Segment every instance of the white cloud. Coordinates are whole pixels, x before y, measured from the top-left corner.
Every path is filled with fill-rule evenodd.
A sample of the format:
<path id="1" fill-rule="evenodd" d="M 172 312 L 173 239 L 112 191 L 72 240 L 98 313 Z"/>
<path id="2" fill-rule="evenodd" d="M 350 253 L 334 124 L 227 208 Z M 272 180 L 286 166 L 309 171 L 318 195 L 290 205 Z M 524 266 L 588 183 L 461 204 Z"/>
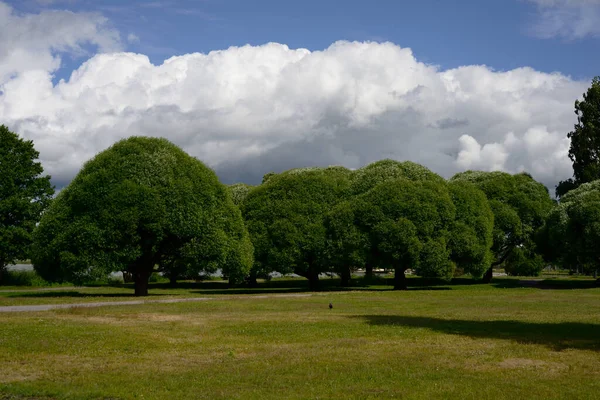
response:
<path id="1" fill-rule="evenodd" d="M 461 148 L 456 163 L 459 168 L 490 171 L 499 170 L 515 173 L 523 171 L 527 171 L 539 180 L 551 186 L 556 182 L 557 177 L 567 177 L 571 169 L 571 163 L 568 157 L 569 141 L 562 132 L 550 132 L 546 126 L 535 126 L 530 128 L 519 137 L 512 132 L 507 133 L 501 143 L 496 142 L 480 145 L 476 139 L 468 135 L 464 135 L 459 138 Z"/>
<path id="2" fill-rule="evenodd" d="M 531 33 L 541 38 L 562 37 L 568 39 L 579 39 L 590 36 L 595 37 L 600 36 L 600 0 L 526 0 L 537 5 L 538 11 L 538 15 L 531 28 Z"/>
<path id="3" fill-rule="evenodd" d="M 52 73 L 60 66 L 61 60 L 58 53 L 68 53 L 81 56 L 86 54 L 85 45 L 93 45 L 100 51 L 112 51 L 121 49 L 118 31 L 110 30 L 107 19 L 99 14 L 87 13 L 75 13 L 67 11 L 44 11 L 38 14 L 19 14 L 5 3 L 0 2 L 0 67 L 0 83 L 6 82 L 9 77 L 28 71 L 36 70 Z"/>
<path id="4" fill-rule="evenodd" d="M 545 74 L 526 67 L 500 73 L 483 66 L 467 66 L 445 71 L 418 61 L 409 49 L 389 43 L 339 42 L 322 51 L 311 52 L 274 43 L 258 46 L 235 47 L 206 54 L 195 53 L 170 58 L 161 65 L 152 65 L 146 55 L 120 52 L 95 55 L 74 71 L 69 79 L 52 85 L 51 74 L 57 67 L 57 51 L 76 51 L 90 41 L 105 48 L 118 45 L 115 33 L 104 29 L 104 21 L 96 15 L 65 13 L 59 23 L 45 14 L 16 16 L 4 5 L 3 20 L 13 24 L 30 24 L 32 32 L 24 31 L 18 40 L 3 42 L 0 52 L 0 71 L 15 71 L 0 74 L 0 121 L 35 142 L 45 167 L 59 185 L 69 182 L 84 162 L 119 139 L 133 135 L 165 136 L 216 169 L 225 181 L 243 180 L 258 183 L 263 173 L 301 166 L 341 164 L 352 169 L 385 157 L 420 162 L 446 177 L 466 168 L 517 170 L 524 168 L 549 186 L 572 175 L 566 152 L 566 134 L 574 124 L 573 103 L 588 87 L 590 82 L 577 82 L 559 74 Z M 55 23 L 72 36 L 39 36 Z M 25 54 L 18 63 L 13 61 L 17 54 Z"/>
<path id="5" fill-rule="evenodd" d="M 491 143 L 481 146 L 476 139 L 469 135 L 464 134 L 459 139 L 461 149 L 457 158 L 456 163 L 460 168 L 465 169 L 492 171 L 505 169 L 506 161 L 509 155 L 505 148 L 504 144 L 495 143 Z"/>

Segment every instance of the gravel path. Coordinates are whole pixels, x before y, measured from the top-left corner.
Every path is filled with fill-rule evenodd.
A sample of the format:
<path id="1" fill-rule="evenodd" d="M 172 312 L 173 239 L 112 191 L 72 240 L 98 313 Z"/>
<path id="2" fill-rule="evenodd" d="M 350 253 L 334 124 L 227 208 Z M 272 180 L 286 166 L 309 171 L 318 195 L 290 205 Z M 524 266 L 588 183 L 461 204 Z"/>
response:
<path id="1" fill-rule="evenodd" d="M 125 301 L 103 302 L 76 303 L 70 304 L 54 304 L 34 305 L 12 306 L 0 306 L 0 313 L 13 312 L 28 312 L 47 311 L 57 309 L 66 309 L 80 307 L 87 308 L 108 306 L 131 305 L 151 304 L 154 303 L 163 304 L 187 302 L 195 302 L 215 300 L 248 299 L 282 298 L 291 297 L 310 297 L 314 294 L 282 294 L 280 295 L 262 295 L 215 297 L 202 297 L 156 300 L 135 300 Z"/>

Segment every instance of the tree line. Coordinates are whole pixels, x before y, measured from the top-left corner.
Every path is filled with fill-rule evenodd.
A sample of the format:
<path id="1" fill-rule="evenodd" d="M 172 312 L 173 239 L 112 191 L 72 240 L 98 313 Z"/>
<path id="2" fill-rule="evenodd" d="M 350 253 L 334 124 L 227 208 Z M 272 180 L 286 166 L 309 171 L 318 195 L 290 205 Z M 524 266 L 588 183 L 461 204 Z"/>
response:
<path id="1" fill-rule="evenodd" d="M 493 268 L 501 266 L 512 275 L 536 275 L 548 263 L 584 273 L 594 273 L 600 261 L 600 179 L 600 80 L 595 77 L 583 100 L 574 103 L 578 119 L 571 137 L 570 156 L 574 163 L 574 178 L 557 185 L 558 201 L 551 198 L 547 188 L 526 173 L 466 171 L 447 180 L 416 163 L 381 160 L 354 171 L 340 166 L 301 168 L 264 175 L 261 185 L 223 185 L 211 169 L 164 138 L 133 137 L 119 141 L 84 164 L 80 172 L 55 198 L 49 175 L 45 177 L 32 142 L 19 137 L 2 124 L 0 128 L 0 278 L 7 265 L 19 259 L 30 258 L 37 273 L 47 280 L 80 283 L 105 277 L 119 270 L 133 277 L 136 295 L 147 295 L 149 276 L 157 270 L 173 280 L 219 271 L 233 284 L 246 281 L 251 285 L 275 272 L 285 274 L 294 273 L 307 278 L 311 289 L 317 289 L 320 274 L 337 273 L 343 285 L 348 285 L 353 271 L 364 268 L 367 280 L 376 268 L 394 271 L 394 289 L 406 289 L 406 271 L 410 269 L 420 276 L 449 279 L 459 272 L 490 282 Z"/>

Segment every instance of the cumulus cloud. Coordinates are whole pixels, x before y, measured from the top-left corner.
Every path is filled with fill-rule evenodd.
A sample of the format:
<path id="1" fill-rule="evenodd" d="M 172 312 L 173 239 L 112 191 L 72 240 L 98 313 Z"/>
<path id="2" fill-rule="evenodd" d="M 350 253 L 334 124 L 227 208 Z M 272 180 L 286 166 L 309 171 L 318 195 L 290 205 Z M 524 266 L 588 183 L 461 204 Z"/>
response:
<path id="1" fill-rule="evenodd" d="M 600 36 L 600 0 L 526 0 L 537 5 L 538 15 L 531 28 L 531 33 L 541 38 L 547 38 L 560 37 L 568 39 L 579 39 L 590 36 L 595 37 Z"/>
<path id="2" fill-rule="evenodd" d="M 526 171 L 530 173 L 539 180 L 551 186 L 559 176 L 566 176 L 567 171 L 571 170 L 571 164 L 568 158 L 569 141 L 562 132 L 550 132 L 546 126 L 534 126 L 526 131 L 523 135 L 518 136 L 511 132 L 507 133 L 501 142 L 488 143 L 481 145 L 476 139 L 469 135 L 464 135 L 459 138 L 460 150 L 455 164 L 463 169 L 467 169 L 491 171 L 498 170 L 514 173 Z"/>
<path id="3" fill-rule="evenodd" d="M 244 181 L 257 184 L 264 173 L 300 166 L 341 164 L 353 169 L 382 158 L 416 161 L 447 177 L 467 168 L 514 170 L 526 169 L 549 186 L 571 175 L 565 136 L 574 122 L 573 103 L 588 87 L 590 82 L 578 82 L 559 74 L 545 74 L 526 67 L 500 73 L 483 66 L 467 66 L 444 71 L 416 60 L 411 50 L 391 43 L 338 42 L 321 51 L 291 49 L 282 44 L 235 47 L 206 54 L 196 53 L 172 57 L 160 65 L 153 65 L 145 55 L 123 52 L 106 52 L 89 58 L 65 80 L 52 84 L 51 74 L 57 67 L 61 51 L 76 52 L 88 42 L 106 48 L 120 45 L 115 33 L 106 29 L 105 21 L 95 14 L 56 14 L 16 15 L 3 5 L 3 19 L 15 25 L 29 23 L 33 33 L 24 32 L 15 42 L 3 41 L 0 48 L 0 71 L 13 71 L 0 74 L 0 121 L 36 143 L 45 167 L 59 186 L 69 182 L 85 161 L 121 138 L 138 135 L 166 137 L 214 168 L 225 182 Z M 72 36 L 46 34 L 42 41 L 40 32 L 50 32 L 54 23 Z M 17 63 L 11 54 L 28 54 Z M 60 15 L 60 22 L 47 22 Z"/>
<path id="4" fill-rule="evenodd" d="M 6 3 L 0 2 L 0 69 L 0 83 L 4 83 L 10 78 L 28 71 L 41 71 L 47 74 L 54 72 L 59 68 L 61 61 L 59 54 L 69 53 L 78 56 L 86 55 L 86 46 L 93 46 L 99 51 L 113 51 L 121 49 L 119 33 L 109 28 L 107 19 L 99 14 L 87 13 L 75 13 L 67 11 L 44 11 L 38 14 L 18 14 Z"/>

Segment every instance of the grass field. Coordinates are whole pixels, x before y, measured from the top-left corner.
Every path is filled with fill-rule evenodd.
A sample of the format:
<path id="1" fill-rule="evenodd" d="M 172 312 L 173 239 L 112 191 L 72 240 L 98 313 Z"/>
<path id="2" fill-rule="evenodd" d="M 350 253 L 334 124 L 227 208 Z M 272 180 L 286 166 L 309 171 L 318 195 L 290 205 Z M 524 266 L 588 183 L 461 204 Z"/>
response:
<path id="1" fill-rule="evenodd" d="M 228 291 L 223 283 L 185 284 L 177 290 L 156 284 L 150 288 L 151 298 L 211 297 L 213 301 L 85 308 L 26 313 L 0 313 L 0 399 L 110 399 L 277 398 L 304 399 L 386 398 L 521 399 L 595 399 L 600 391 L 600 289 L 591 288 L 591 280 L 553 280 L 534 285 L 513 279 L 498 279 L 490 285 L 457 284 L 432 284 L 413 279 L 413 289 L 406 292 L 389 291 L 385 285 L 348 292 L 326 291 L 303 297 L 280 297 L 303 290 L 303 281 L 276 281 L 255 290 L 235 289 Z M 128 299 L 132 289 L 99 287 L 46 292 L 0 292 L 0 305 L 74 303 Z M 252 294 L 269 294 L 267 299 Z"/>

